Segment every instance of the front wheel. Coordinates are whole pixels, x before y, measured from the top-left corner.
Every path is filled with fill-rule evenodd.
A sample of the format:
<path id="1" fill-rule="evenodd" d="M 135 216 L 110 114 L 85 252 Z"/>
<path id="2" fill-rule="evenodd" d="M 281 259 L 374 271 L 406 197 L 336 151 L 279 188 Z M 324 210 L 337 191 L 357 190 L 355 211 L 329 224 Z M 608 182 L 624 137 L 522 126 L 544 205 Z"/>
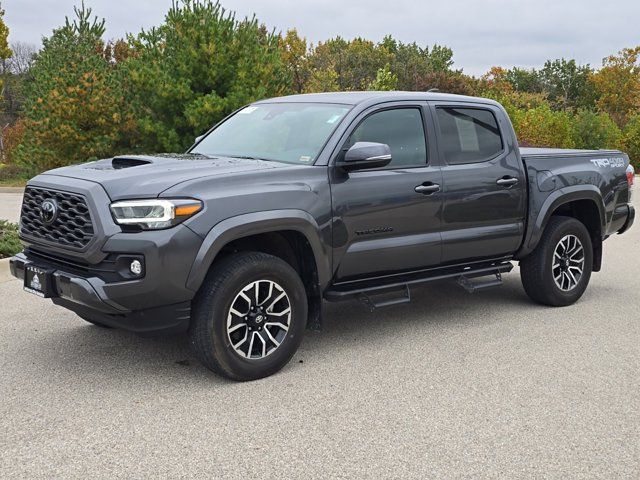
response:
<path id="1" fill-rule="evenodd" d="M 243 252 L 224 258 L 212 268 L 194 301 L 190 331 L 190 339 L 194 352 L 205 366 L 219 374 L 235 380 L 251 380 L 268 376 L 280 370 L 294 355 L 303 337 L 307 319 L 307 301 L 304 286 L 296 271 L 286 262 L 277 257 L 257 252 Z"/>
<path id="2" fill-rule="evenodd" d="M 582 296 L 588 285 L 592 271 L 593 259 L 592 243 L 589 233 L 584 224 L 572 217 L 554 216 L 548 222 L 539 244 L 534 251 L 520 262 L 521 280 L 526 293 L 535 302 L 552 306 L 565 306 L 573 304 Z"/>

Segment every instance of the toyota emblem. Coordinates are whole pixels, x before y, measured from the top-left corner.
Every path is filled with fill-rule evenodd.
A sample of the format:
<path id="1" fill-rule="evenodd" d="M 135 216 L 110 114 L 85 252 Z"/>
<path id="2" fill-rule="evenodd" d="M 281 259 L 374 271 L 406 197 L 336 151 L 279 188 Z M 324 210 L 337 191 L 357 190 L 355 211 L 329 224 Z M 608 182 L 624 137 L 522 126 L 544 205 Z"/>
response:
<path id="1" fill-rule="evenodd" d="M 40 216 L 42 220 L 45 224 L 50 225 L 56 220 L 58 212 L 58 207 L 55 201 L 51 199 L 48 199 L 43 201 L 40 207 Z"/>

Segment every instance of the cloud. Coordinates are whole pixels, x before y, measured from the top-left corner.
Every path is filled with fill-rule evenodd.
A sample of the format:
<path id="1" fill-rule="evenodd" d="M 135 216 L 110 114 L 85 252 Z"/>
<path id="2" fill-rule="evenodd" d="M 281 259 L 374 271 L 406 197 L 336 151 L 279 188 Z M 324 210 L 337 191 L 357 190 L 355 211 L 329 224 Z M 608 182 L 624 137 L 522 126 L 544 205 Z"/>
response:
<path id="1" fill-rule="evenodd" d="M 421 45 L 441 44 L 453 48 L 456 66 L 472 74 L 481 74 L 493 65 L 529 67 L 540 67 L 545 60 L 564 57 L 598 66 L 603 58 L 625 47 L 632 47 L 640 42 L 635 24 L 640 16 L 640 2 L 636 0 L 623 0 L 604 2 L 600 0 L 450 0 L 446 1 L 372 0 L 271 0 L 267 1 L 230 0 L 222 2 L 225 8 L 236 11 L 239 17 L 250 16 L 255 12 L 260 21 L 277 30 L 295 28 L 310 41 L 316 42 L 338 35 L 348 38 L 360 36 L 379 41 L 388 33 L 405 42 L 415 41 Z M 64 16 L 73 14 L 74 0 L 5 0 L 6 21 L 11 29 L 10 39 L 39 43 L 40 38 L 64 21 Z M 171 4 L 171 0 L 87 0 L 87 4 L 94 8 L 94 13 L 107 19 L 107 36 L 117 37 L 159 24 Z"/>

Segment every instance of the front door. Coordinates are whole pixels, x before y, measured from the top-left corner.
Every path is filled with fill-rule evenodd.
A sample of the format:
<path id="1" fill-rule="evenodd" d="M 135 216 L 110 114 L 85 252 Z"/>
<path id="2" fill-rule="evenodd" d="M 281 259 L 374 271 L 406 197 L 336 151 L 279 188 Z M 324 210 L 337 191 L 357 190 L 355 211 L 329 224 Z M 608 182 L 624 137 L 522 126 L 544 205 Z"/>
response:
<path id="1" fill-rule="evenodd" d="M 389 145 L 392 157 L 390 164 L 384 168 L 347 172 L 335 167 L 330 170 L 334 221 L 333 226 L 334 264 L 337 268 L 336 281 L 343 281 L 438 265 L 441 259 L 441 239 L 440 234 L 442 202 L 442 181 L 440 167 L 430 159 L 435 156 L 435 146 L 430 145 L 426 132 L 431 130 L 426 104 L 399 104 L 382 107 L 374 107 L 363 113 L 346 135 L 340 155 L 358 141 L 383 143 Z"/>

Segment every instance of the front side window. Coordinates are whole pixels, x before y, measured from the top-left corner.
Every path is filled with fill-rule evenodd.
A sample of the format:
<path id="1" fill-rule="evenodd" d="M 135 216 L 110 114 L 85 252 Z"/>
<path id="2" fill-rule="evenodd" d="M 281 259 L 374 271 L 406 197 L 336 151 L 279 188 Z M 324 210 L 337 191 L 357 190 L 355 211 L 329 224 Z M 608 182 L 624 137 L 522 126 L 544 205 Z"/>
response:
<path id="1" fill-rule="evenodd" d="M 267 103 L 248 106 L 241 110 L 212 131 L 192 149 L 190 153 L 198 153 L 209 156 L 222 156 L 261 159 L 294 164 L 311 165 L 316 159 L 328 138 L 349 110 L 351 106 L 335 104 L 305 103 Z"/>
<path id="2" fill-rule="evenodd" d="M 443 153 L 448 164 L 458 164 L 482 162 L 493 158 L 503 150 L 503 145 L 501 136 L 495 116 L 491 111 L 483 109 L 448 107 L 437 107 L 437 114 Z"/>
<path id="3" fill-rule="evenodd" d="M 421 114 L 419 108 L 398 108 L 377 112 L 364 119 L 352 133 L 345 146 L 346 150 L 357 142 L 373 142 L 386 144 L 390 147 L 392 158 L 391 162 L 386 168 L 425 166 L 427 162 L 426 153 L 426 142 Z"/>

